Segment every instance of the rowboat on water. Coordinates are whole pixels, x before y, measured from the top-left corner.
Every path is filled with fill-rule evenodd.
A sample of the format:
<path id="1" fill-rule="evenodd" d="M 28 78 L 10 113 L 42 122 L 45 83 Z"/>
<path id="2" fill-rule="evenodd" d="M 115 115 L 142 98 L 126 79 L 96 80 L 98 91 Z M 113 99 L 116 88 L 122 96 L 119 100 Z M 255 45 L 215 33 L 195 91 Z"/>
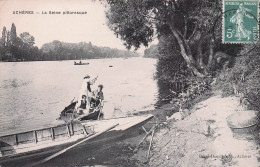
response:
<path id="1" fill-rule="evenodd" d="M 57 126 L 44 128 L 45 129 L 37 129 L 25 132 L 0 136 L 0 164 L 6 164 L 24 160 L 28 160 L 32 161 L 36 158 L 43 158 L 49 155 L 62 150 L 76 143 L 79 143 L 87 138 L 91 138 L 88 142 L 83 142 L 74 148 L 86 147 L 91 146 L 96 144 L 100 145 L 100 144 L 115 140 L 129 134 L 134 131 L 153 118 L 153 115 L 144 115 L 142 116 L 135 116 L 119 118 L 107 119 L 99 120 L 95 120 L 71 121 Z M 119 124 L 116 127 L 108 131 L 103 130 L 108 127 L 115 124 Z M 104 131 L 104 133 L 103 133 L 96 137 L 92 138 L 90 137 Z"/>
<path id="2" fill-rule="evenodd" d="M 78 63 L 74 61 L 74 65 L 89 65 L 89 63 L 82 63 L 81 61 Z"/>

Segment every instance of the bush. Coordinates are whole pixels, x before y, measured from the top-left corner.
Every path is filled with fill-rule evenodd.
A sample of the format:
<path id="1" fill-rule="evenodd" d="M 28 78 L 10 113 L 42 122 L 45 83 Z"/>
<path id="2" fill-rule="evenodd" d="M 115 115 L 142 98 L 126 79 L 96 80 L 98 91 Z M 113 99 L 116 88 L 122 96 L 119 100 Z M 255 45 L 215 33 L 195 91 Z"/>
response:
<path id="1" fill-rule="evenodd" d="M 188 109 L 192 108 L 193 105 L 197 98 L 202 97 L 205 95 L 205 97 L 208 96 L 211 89 L 211 85 L 209 84 L 213 81 L 212 80 L 211 78 L 203 78 L 189 77 L 187 83 L 186 88 L 182 90 L 182 92 L 178 94 L 178 96 L 173 98 L 171 102 L 172 103 L 174 108 L 178 108 L 178 110 Z"/>
<path id="2" fill-rule="evenodd" d="M 217 77 L 215 88 L 218 89 L 222 90 L 224 96 L 235 95 L 233 94 L 239 95 L 242 99 L 247 99 L 248 103 L 248 109 L 250 109 L 259 110 L 260 108 L 260 91 L 260 57 L 259 52 L 260 54 L 260 45 L 258 42 L 255 49 L 245 55 L 237 57 L 235 60 L 235 63 L 233 67 L 224 71 L 221 72 Z"/>

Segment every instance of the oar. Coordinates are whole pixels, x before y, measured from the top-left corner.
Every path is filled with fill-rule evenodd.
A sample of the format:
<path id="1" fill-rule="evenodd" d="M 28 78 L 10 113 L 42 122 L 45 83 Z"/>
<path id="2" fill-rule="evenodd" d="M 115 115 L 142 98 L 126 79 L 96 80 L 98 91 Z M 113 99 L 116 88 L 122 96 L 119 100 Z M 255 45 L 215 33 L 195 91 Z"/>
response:
<path id="1" fill-rule="evenodd" d="M 29 166 L 36 166 L 46 162 L 62 154 L 71 149 L 80 144 L 96 137 L 114 128 L 120 124 L 118 123 L 114 125 L 109 127 L 106 129 L 96 134 L 91 136 L 88 138 L 86 138 L 77 143 L 73 144 L 73 145 L 62 150 L 48 157 L 47 157 L 44 159 L 35 163 L 28 165 Z"/>
<path id="2" fill-rule="evenodd" d="M 70 103 L 74 103 L 73 102 L 75 98 L 75 96 L 71 101 Z"/>

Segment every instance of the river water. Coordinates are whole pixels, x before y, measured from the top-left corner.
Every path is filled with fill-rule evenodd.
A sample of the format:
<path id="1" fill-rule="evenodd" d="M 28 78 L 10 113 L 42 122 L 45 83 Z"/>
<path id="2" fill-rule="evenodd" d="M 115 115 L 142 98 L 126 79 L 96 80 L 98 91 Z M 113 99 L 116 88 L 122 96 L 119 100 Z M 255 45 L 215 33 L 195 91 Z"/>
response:
<path id="1" fill-rule="evenodd" d="M 83 78 L 87 74 L 93 77 L 98 75 L 98 79 L 94 86 L 94 89 L 99 83 L 104 85 L 105 104 L 104 107 L 105 118 L 118 117 L 130 115 L 136 112 L 152 109 L 157 100 L 158 92 L 157 83 L 153 78 L 155 71 L 156 60 L 147 58 L 135 58 L 123 59 L 120 58 L 116 59 L 99 59 L 85 60 L 82 62 L 89 62 L 89 65 L 73 65 L 73 61 L 30 62 L 0 62 L 0 136 L 3 135 L 36 129 L 54 125 L 60 123 L 57 119 L 60 113 L 70 102 L 74 97 L 78 97 Z"/>

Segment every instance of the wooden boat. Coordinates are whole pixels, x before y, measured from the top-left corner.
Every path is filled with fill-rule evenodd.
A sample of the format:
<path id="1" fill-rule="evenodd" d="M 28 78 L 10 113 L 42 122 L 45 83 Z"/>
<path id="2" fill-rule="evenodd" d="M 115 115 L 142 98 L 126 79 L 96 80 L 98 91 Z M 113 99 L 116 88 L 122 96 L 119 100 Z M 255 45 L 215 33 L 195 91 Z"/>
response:
<path id="1" fill-rule="evenodd" d="M 89 65 L 89 63 L 85 63 L 79 62 L 80 63 L 74 62 L 74 65 Z"/>
<path id="2" fill-rule="evenodd" d="M 95 108 L 90 109 L 90 113 L 89 114 L 81 115 L 74 113 L 73 113 L 75 106 L 77 102 L 76 100 L 75 102 L 73 102 L 66 107 L 64 109 L 61 113 L 59 119 L 64 120 L 66 122 L 70 121 L 72 119 L 76 119 L 80 121 L 85 120 L 96 120 L 100 118 L 103 118 L 104 115 L 103 115 L 102 111 L 101 111 L 103 107 L 102 105 L 98 106 L 93 107 Z"/>
<path id="3" fill-rule="evenodd" d="M 141 126 L 153 118 L 153 115 L 146 115 L 142 116 L 136 116 L 120 118 L 97 120 L 89 120 L 78 122 L 72 122 L 53 127 L 50 127 L 42 129 L 38 129 L 26 132 L 22 132 L 17 134 L 13 134 L 2 136 L 0 136 L 0 164 L 4 165 L 10 163 L 14 163 L 25 160 L 33 161 L 36 158 L 43 158 L 51 154 L 59 151 L 96 134 L 103 131 L 108 127 L 112 125 L 119 124 L 115 128 L 108 131 L 102 134 L 101 135 L 79 145 L 76 148 L 91 146 L 96 144 L 100 145 L 103 143 L 107 143 L 128 134 L 131 132 L 136 130 L 136 128 Z"/>

